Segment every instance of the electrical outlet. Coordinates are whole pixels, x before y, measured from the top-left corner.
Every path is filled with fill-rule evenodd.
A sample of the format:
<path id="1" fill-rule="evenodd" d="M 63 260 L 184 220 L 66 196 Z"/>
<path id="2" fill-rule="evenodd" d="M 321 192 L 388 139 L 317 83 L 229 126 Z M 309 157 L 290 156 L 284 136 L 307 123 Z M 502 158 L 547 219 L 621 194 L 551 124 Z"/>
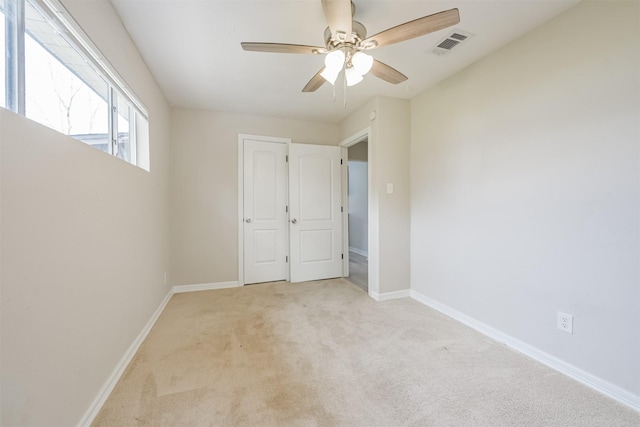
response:
<path id="1" fill-rule="evenodd" d="M 573 316 L 569 314 L 561 312 L 558 312 L 557 324 L 557 328 L 562 331 L 567 333 L 572 334 L 573 328 Z"/>

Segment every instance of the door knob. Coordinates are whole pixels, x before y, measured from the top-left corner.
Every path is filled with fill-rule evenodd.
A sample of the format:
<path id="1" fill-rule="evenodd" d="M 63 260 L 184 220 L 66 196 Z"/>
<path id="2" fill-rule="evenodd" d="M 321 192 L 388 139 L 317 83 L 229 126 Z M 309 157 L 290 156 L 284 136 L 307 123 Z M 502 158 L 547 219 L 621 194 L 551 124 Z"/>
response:
<path id="1" fill-rule="evenodd" d="M 251 219 L 249 218 L 248 217 L 245 221 L 247 222 L 245 223 L 251 223 Z"/>
<path id="2" fill-rule="evenodd" d="M 297 223 L 297 219 L 293 218 L 291 221 L 292 224 L 296 224 Z"/>

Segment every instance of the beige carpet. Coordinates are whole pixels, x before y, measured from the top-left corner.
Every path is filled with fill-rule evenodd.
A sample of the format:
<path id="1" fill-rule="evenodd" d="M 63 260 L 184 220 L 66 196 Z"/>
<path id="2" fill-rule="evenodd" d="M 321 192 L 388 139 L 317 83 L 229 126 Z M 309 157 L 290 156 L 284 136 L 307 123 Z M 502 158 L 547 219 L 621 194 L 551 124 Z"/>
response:
<path id="1" fill-rule="evenodd" d="M 173 297 L 93 424 L 99 426 L 639 426 L 640 414 L 629 409 L 552 370 L 513 351 L 410 299 L 374 302 L 361 289 L 343 279 L 295 284 L 280 282 L 231 289 L 178 294 Z"/>

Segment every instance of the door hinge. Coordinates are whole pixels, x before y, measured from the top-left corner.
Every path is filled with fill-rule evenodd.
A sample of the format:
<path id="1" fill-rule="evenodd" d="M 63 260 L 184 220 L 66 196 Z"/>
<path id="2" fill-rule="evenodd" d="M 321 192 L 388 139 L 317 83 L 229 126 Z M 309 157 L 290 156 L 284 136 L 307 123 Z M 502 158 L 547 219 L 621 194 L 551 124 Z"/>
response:
<path id="1" fill-rule="evenodd" d="M 344 254 L 341 254 L 341 259 L 344 259 Z"/>
<path id="2" fill-rule="evenodd" d="M 288 256 L 285 257 L 285 262 L 288 263 Z"/>
<path id="3" fill-rule="evenodd" d="M 342 166 L 343 162 L 343 159 L 340 159 L 340 163 Z"/>
<path id="4" fill-rule="evenodd" d="M 285 206 L 285 212 L 288 213 L 288 206 Z"/>
<path id="5" fill-rule="evenodd" d="M 288 162 L 288 155 L 285 156 L 285 161 Z"/>
<path id="6" fill-rule="evenodd" d="M 342 205 L 341 207 L 341 212 L 344 212 Z"/>

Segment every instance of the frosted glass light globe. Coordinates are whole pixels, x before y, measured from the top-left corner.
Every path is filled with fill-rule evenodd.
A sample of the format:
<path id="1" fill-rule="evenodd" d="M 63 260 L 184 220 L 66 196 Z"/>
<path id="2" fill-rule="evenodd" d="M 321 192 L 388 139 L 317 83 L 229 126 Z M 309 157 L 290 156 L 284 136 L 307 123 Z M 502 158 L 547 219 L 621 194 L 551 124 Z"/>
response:
<path id="1" fill-rule="evenodd" d="M 326 55 L 325 60 L 325 64 L 326 68 L 330 70 L 339 72 L 343 68 L 345 60 L 345 53 L 341 50 L 334 50 Z"/>
<path id="2" fill-rule="evenodd" d="M 352 86 L 357 84 L 363 80 L 363 78 L 361 74 L 353 67 L 350 67 L 345 70 L 345 73 L 347 86 Z"/>
<path id="3" fill-rule="evenodd" d="M 333 85 L 335 82 L 341 70 L 342 69 L 339 69 L 333 70 L 328 67 L 325 67 L 325 68 L 320 74 L 325 80 Z"/>
<path id="4" fill-rule="evenodd" d="M 362 52 L 357 52 L 352 56 L 351 62 L 356 71 L 362 76 L 368 73 L 372 67 L 373 63 L 373 57 L 369 55 Z"/>

